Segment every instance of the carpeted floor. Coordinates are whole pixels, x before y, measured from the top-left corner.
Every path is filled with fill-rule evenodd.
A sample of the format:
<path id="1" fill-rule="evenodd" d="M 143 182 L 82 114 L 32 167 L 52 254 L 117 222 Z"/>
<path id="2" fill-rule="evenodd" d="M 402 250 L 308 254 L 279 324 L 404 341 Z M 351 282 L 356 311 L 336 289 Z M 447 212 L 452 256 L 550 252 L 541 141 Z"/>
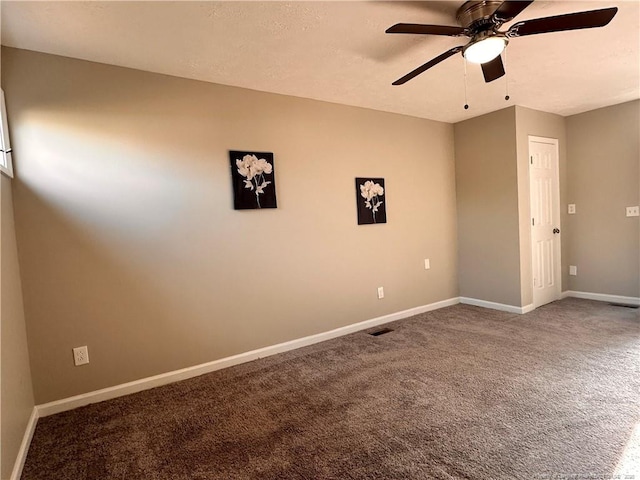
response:
<path id="1" fill-rule="evenodd" d="M 640 422 L 640 321 L 637 310 L 579 299 L 564 299 L 522 316 L 464 305 L 458 305 L 388 324 L 395 331 L 376 337 L 361 332 L 156 389 L 40 419 L 23 472 L 22 480 L 90 480 L 321 479 L 345 480 L 468 479 L 576 479 L 611 478 L 634 427 Z"/>

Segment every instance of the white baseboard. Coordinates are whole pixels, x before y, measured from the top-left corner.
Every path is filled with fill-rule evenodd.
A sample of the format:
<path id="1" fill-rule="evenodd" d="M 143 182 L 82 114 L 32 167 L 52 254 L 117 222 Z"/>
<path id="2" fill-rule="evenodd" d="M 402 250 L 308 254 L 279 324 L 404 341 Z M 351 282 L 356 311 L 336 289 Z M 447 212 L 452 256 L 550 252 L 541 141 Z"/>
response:
<path id="1" fill-rule="evenodd" d="M 517 307 L 515 308 L 520 308 L 521 312 L 519 313 L 525 314 L 535 310 L 535 307 L 533 303 L 530 304 L 522 307 Z"/>
<path id="2" fill-rule="evenodd" d="M 29 447 L 31 443 L 39 416 L 38 407 L 34 407 L 28 422 L 26 428 L 16 459 L 13 470 L 10 477 L 10 480 L 20 480 L 26 459 Z"/>
<path id="3" fill-rule="evenodd" d="M 640 306 L 640 297 L 635 297 L 615 295 L 575 291 L 564 291 L 562 294 L 562 298 L 570 297 L 594 300 L 599 301 L 614 303 L 628 304 L 629 305 Z"/>
<path id="4" fill-rule="evenodd" d="M 460 303 L 476 306 L 497 310 L 513 313 L 522 314 L 530 312 L 534 310 L 534 305 L 530 304 L 523 307 L 521 307 L 510 305 L 493 302 L 471 298 L 465 297 L 460 297 Z"/>
<path id="5" fill-rule="evenodd" d="M 449 299 L 378 317 L 325 332 L 270 346 L 190 367 L 165 373 L 75 396 L 51 402 L 37 406 L 39 417 L 44 417 L 90 404 L 115 398 L 198 376 L 218 370 L 302 347 L 307 346 L 369 328 L 459 303 L 459 297 Z"/>

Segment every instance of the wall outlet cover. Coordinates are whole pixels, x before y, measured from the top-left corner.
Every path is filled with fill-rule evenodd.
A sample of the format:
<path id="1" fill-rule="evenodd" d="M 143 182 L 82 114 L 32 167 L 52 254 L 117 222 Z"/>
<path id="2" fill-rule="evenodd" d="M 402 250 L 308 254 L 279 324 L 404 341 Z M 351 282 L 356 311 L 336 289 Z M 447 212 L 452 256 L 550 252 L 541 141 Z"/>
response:
<path id="1" fill-rule="evenodd" d="M 425 259 L 424 262 L 424 266 L 425 270 L 431 269 L 430 268 L 430 259 Z"/>
<path id="2" fill-rule="evenodd" d="M 569 268 L 569 275 L 576 276 L 577 274 L 577 266 L 570 265 Z"/>
<path id="3" fill-rule="evenodd" d="M 74 363 L 76 367 L 82 365 L 89 363 L 88 347 L 86 346 L 79 347 L 73 348 Z"/>
<path id="4" fill-rule="evenodd" d="M 640 216 L 640 206 L 632 206 L 630 207 L 626 207 L 626 216 L 629 217 L 636 217 Z"/>
<path id="5" fill-rule="evenodd" d="M 378 295 L 378 299 L 380 299 L 384 298 L 384 291 L 383 287 L 378 287 L 377 291 Z"/>
<path id="6" fill-rule="evenodd" d="M 568 204 L 568 214 L 575 214 L 576 212 L 576 205 L 574 204 Z"/>

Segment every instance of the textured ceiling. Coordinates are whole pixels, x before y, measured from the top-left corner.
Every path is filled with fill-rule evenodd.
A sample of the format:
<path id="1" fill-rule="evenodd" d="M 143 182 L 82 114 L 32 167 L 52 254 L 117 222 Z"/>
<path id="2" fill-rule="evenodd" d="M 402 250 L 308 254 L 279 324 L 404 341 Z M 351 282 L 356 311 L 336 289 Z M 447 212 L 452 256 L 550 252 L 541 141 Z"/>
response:
<path id="1" fill-rule="evenodd" d="M 398 22 L 455 25 L 455 12 L 462 2 L 437 1 L 433 2 L 306 2 L 81 2 L 2 2 L 2 44 L 15 47 L 200 80 L 411 115 L 447 122 L 455 122 L 516 104 L 564 116 L 640 98 L 640 2 L 562 1 L 550 2 L 538 0 L 525 10 L 515 21 L 617 5 L 619 13 L 605 28 L 547 34 L 512 39 L 507 49 L 506 65 L 510 102 L 505 101 L 505 77 L 486 85 L 478 65 L 468 65 L 467 87 L 469 110 L 464 110 L 464 67 L 461 55 L 456 55 L 401 87 L 390 83 L 423 63 L 465 40 L 460 38 L 384 34 L 385 29 Z"/>

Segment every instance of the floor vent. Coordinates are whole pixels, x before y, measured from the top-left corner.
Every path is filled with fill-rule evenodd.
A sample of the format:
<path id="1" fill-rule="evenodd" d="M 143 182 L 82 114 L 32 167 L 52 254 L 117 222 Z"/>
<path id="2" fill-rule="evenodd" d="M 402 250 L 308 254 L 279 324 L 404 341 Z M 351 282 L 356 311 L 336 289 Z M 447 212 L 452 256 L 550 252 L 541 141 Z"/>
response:
<path id="1" fill-rule="evenodd" d="M 369 333 L 369 335 L 374 336 L 378 336 L 392 332 L 393 332 L 393 329 L 388 328 L 385 328 Z"/>
<path id="2" fill-rule="evenodd" d="M 636 305 L 629 304 L 615 303 L 611 303 L 608 305 L 619 307 L 629 308 L 636 309 L 640 308 L 640 306 Z"/>

